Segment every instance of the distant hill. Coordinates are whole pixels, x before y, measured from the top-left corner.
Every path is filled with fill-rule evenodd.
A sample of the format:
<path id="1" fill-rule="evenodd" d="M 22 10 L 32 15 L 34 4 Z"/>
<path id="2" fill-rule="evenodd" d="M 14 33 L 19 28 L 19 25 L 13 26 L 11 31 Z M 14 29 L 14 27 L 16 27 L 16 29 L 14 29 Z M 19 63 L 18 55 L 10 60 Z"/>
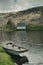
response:
<path id="1" fill-rule="evenodd" d="M 40 23 L 41 25 L 43 22 L 43 6 L 41 6 L 39 7 L 31 8 L 23 11 L 15 12 L 17 13 L 12 12 L 8 13 L 0 13 L 0 27 L 7 23 L 7 22 L 10 18 L 11 20 L 15 25 L 19 22 L 25 22 L 27 24 L 31 23 L 32 24 Z"/>

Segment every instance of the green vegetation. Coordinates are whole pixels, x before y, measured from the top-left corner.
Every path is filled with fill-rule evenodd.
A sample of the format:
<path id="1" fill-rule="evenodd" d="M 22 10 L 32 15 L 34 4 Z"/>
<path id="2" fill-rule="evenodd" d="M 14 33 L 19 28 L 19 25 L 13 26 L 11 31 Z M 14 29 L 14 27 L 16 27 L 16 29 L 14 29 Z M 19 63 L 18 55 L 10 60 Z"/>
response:
<path id="1" fill-rule="evenodd" d="M 43 23 L 31 23 L 27 25 L 26 26 L 26 30 L 29 31 L 43 31 Z M 10 19 L 9 19 L 7 23 L 8 24 L 6 24 L 2 27 L 0 27 L 0 31 L 1 30 L 9 32 L 14 31 L 18 31 L 16 27 Z M 21 31 L 21 29 L 18 30 Z M 23 32 L 23 29 L 22 30 Z"/>
<path id="2" fill-rule="evenodd" d="M 26 30 L 29 31 L 43 31 L 43 24 L 38 24 L 40 23 L 36 24 L 29 24 L 26 26 Z M 11 21 L 11 23 L 7 23 L 7 24 L 4 28 L 5 31 L 18 31 L 14 25 L 12 23 Z M 21 31 L 20 29 L 19 31 Z M 22 28 L 22 30 L 23 30 L 23 29 Z"/>
<path id="3" fill-rule="evenodd" d="M 6 28 L 13 29 L 14 29 L 14 24 L 10 21 L 12 20 L 9 20 L 6 25 Z"/>
<path id="4" fill-rule="evenodd" d="M 15 65 L 13 61 L 12 61 L 10 56 L 7 54 L 5 52 L 1 46 L 0 47 L 0 65 Z"/>
<path id="5" fill-rule="evenodd" d="M 7 24 L 5 25 L 3 30 L 6 31 L 14 31 L 15 29 L 15 25 L 10 21 L 12 20 L 8 20 Z"/>
<path id="6" fill-rule="evenodd" d="M 43 24 L 28 24 L 26 28 L 27 28 L 27 31 L 43 31 Z"/>

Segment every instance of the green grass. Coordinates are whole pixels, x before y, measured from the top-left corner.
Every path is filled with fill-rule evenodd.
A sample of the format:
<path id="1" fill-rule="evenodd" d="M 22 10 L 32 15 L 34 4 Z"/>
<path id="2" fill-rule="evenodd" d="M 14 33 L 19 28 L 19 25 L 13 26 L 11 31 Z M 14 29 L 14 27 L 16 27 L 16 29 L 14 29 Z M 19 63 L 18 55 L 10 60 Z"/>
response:
<path id="1" fill-rule="evenodd" d="M 1 46 L 0 47 L 0 65 L 15 65 L 13 61 L 12 61 L 10 56 L 6 53 L 5 52 Z"/>

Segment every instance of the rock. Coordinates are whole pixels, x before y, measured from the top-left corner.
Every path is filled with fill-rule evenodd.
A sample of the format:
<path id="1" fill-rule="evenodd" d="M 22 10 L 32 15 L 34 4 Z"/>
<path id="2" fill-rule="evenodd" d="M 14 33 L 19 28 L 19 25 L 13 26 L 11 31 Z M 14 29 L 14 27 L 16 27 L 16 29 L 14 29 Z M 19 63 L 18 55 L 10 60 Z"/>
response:
<path id="1" fill-rule="evenodd" d="M 27 57 L 25 56 L 24 56 L 20 59 L 20 63 L 23 63 L 21 64 L 28 62 L 29 62 Z"/>

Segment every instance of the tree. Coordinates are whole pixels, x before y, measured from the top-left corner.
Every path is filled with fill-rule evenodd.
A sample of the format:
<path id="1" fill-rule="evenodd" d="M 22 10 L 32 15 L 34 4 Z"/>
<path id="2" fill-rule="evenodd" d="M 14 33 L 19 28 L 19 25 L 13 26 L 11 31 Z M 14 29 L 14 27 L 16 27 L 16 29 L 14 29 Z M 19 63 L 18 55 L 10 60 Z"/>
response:
<path id="1" fill-rule="evenodd" d="M 9 19 L 6 26 L 8 29 L 14 29 L 15 27 L 13 23 L 12 23 L 10 19 Z"/>

